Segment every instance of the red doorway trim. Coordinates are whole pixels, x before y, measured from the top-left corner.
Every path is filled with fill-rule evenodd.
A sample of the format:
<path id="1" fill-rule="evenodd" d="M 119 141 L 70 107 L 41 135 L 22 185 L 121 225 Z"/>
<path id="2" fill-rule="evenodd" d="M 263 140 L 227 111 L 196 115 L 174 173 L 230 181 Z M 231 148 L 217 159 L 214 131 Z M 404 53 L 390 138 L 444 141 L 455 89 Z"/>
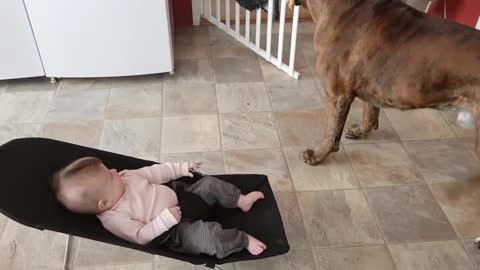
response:
<path id="1" fill-rule="evenodd" d="M 428 11 L 428 14 L 444 18 L 444 7 L 446 6 L 447 19 L 462 24 L 472 27 L 475 27 L 479 19 L 480 15 L 480 0 L 433 0 Z"/>
<path id="2" fill-rule="evenodd" d="M 174 26 L 177 27 L 192 26 L 193 22 L 192 11 L 192 0 L 173 0 L 171 1 L 172 5 L 174 22 Z"/>

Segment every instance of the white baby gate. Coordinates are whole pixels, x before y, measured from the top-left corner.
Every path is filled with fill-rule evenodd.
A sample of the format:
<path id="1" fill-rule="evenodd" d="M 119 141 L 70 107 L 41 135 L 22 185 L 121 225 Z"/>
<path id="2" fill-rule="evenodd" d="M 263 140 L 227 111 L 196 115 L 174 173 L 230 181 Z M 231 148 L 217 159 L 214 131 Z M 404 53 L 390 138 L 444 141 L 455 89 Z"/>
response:
<path id="1" fill-rule="evenodd" d="M 287 0 L 279 0 L 279 5 L 280 13 L 278 35 L 278 49 L 275 56 L 272 52 L 272 29 L 274 13 L 274 0 L 268 0 L 267 17 L 267 27 L 266 44 L 265 49 L 261 48 L 262 14 L 262 9 L 256 10 L 255 37 L 253 43 L 251 40 L 251 19 L 251 12 L 245 8 L 245 17 L 244 34 L 242 35 L 240 29 L 240 9 L 244 9 L 235 1 L 235 28 L 231 29 L 230 10 L 230 0 L 194 0 L 194 23 L 199 21 L 200 14 L 211 23 L 223 30 L 228 34 L 249 48 L 269 62 L 295 79 L 298 79 L 300 74 L 294 69 L 296 45 L 300 6 L 294 6 L 293 12 L 290 47 L 290 52 L 288 64 L 283 62 L 285 28 Z M 224 22 L 222 21 L 221 2 L 224 2 L 225 12 Z M 212 11 L 212 1 L 216 1 L 215 6 L 215 17 Z M 200 7 L 201 14 L 198 12 Z"/>

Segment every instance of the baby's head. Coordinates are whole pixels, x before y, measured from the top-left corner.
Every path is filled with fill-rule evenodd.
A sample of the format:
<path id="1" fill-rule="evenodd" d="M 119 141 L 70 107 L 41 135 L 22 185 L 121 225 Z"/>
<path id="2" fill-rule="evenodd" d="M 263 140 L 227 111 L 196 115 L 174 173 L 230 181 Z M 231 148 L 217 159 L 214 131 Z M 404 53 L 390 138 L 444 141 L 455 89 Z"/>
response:
<path id="1" fill-rule="evenodd" d="M 98 214 L 113 207 L 123 194 L 124 190 L 124 185 L 115 169 L 110 170 L 104 165 L 100 159 L 93 157 L 86 157 L 76 160 L 53 175 L 52 182 L 52 186 L 57 198 L 65 207 L 73 212 L 85 214 Z"/>

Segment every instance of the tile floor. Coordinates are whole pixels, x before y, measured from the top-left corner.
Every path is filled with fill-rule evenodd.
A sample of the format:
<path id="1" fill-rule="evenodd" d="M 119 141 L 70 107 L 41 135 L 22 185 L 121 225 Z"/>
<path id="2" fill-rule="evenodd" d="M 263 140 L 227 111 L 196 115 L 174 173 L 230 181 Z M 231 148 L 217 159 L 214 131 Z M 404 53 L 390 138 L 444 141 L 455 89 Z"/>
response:
<path id="1" fill-rule="evenodd" d="M 298 156 L 303 149 L 321 142 L 325 126 L 325 117 L 322 88 L 313 67 L 312 27 L 301 26 L 297 58 L 302 80 L 294 81 L 214 28 L 203 27 L 178 30 L 175 36 L 177 75 L 157 75 L 110 79 L 61 80 L 59 84 L 51 84 L 45 79 L 18 80 L 0 83 L 0 143 L 22 136 L 43 136 L 159 161 L 194 160 L 202 161 L 206 173 L 264 173 L 268 175 L 276 194 L 292 249 L 287 255 L 260 261 L 224 265 L 222 269 L 335 270 L 353 269 L 406 270 L 433 269 L 466 270 L 480 269 L 480 252 L 472 243 L 473 238 L 480 235 L 480 176 L 479 161 L 473 153 L 472 132 L 455 126 L 455 115 L 426 110 L 407 112 L 384 110 L 380 118 L 380 129 L 361 141 L 343 140 L 341 150 L 329 157 L 323 165 L 316 167 L 306 166 Z M 0 269 L 61 269 L 66 235 L 32 230 L 0 216 Z M 74 237 L 69 269 L 88 269 L 119 270 L 202 269 L 187 264 Z M 356 102 L 349 117 L 350 124 L 361 118 L 361 104 Z"/>

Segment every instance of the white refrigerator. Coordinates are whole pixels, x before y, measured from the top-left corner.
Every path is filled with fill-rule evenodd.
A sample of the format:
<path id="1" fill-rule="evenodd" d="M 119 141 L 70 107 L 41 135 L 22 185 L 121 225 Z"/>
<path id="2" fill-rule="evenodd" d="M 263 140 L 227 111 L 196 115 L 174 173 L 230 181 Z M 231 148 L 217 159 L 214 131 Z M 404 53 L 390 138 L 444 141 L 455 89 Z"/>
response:
<path id="1" fill-rule="evenodd" d="M 30 24 L 23 0 L 0 0 L 0 32 L 1 36 L 0 41 L 0 80 L 42 76 L 45 75 Z"/>
<path id="2" fill-rule="evenodd" d="M 173 54 L 171 10 L 169 0 L 80 0 L 76 1 L 54 0 L 24 0 L 30 19 L 44 67 L 46 76 L 63 78 L 74 77 L 110 77 L 173 72 Z"/>

